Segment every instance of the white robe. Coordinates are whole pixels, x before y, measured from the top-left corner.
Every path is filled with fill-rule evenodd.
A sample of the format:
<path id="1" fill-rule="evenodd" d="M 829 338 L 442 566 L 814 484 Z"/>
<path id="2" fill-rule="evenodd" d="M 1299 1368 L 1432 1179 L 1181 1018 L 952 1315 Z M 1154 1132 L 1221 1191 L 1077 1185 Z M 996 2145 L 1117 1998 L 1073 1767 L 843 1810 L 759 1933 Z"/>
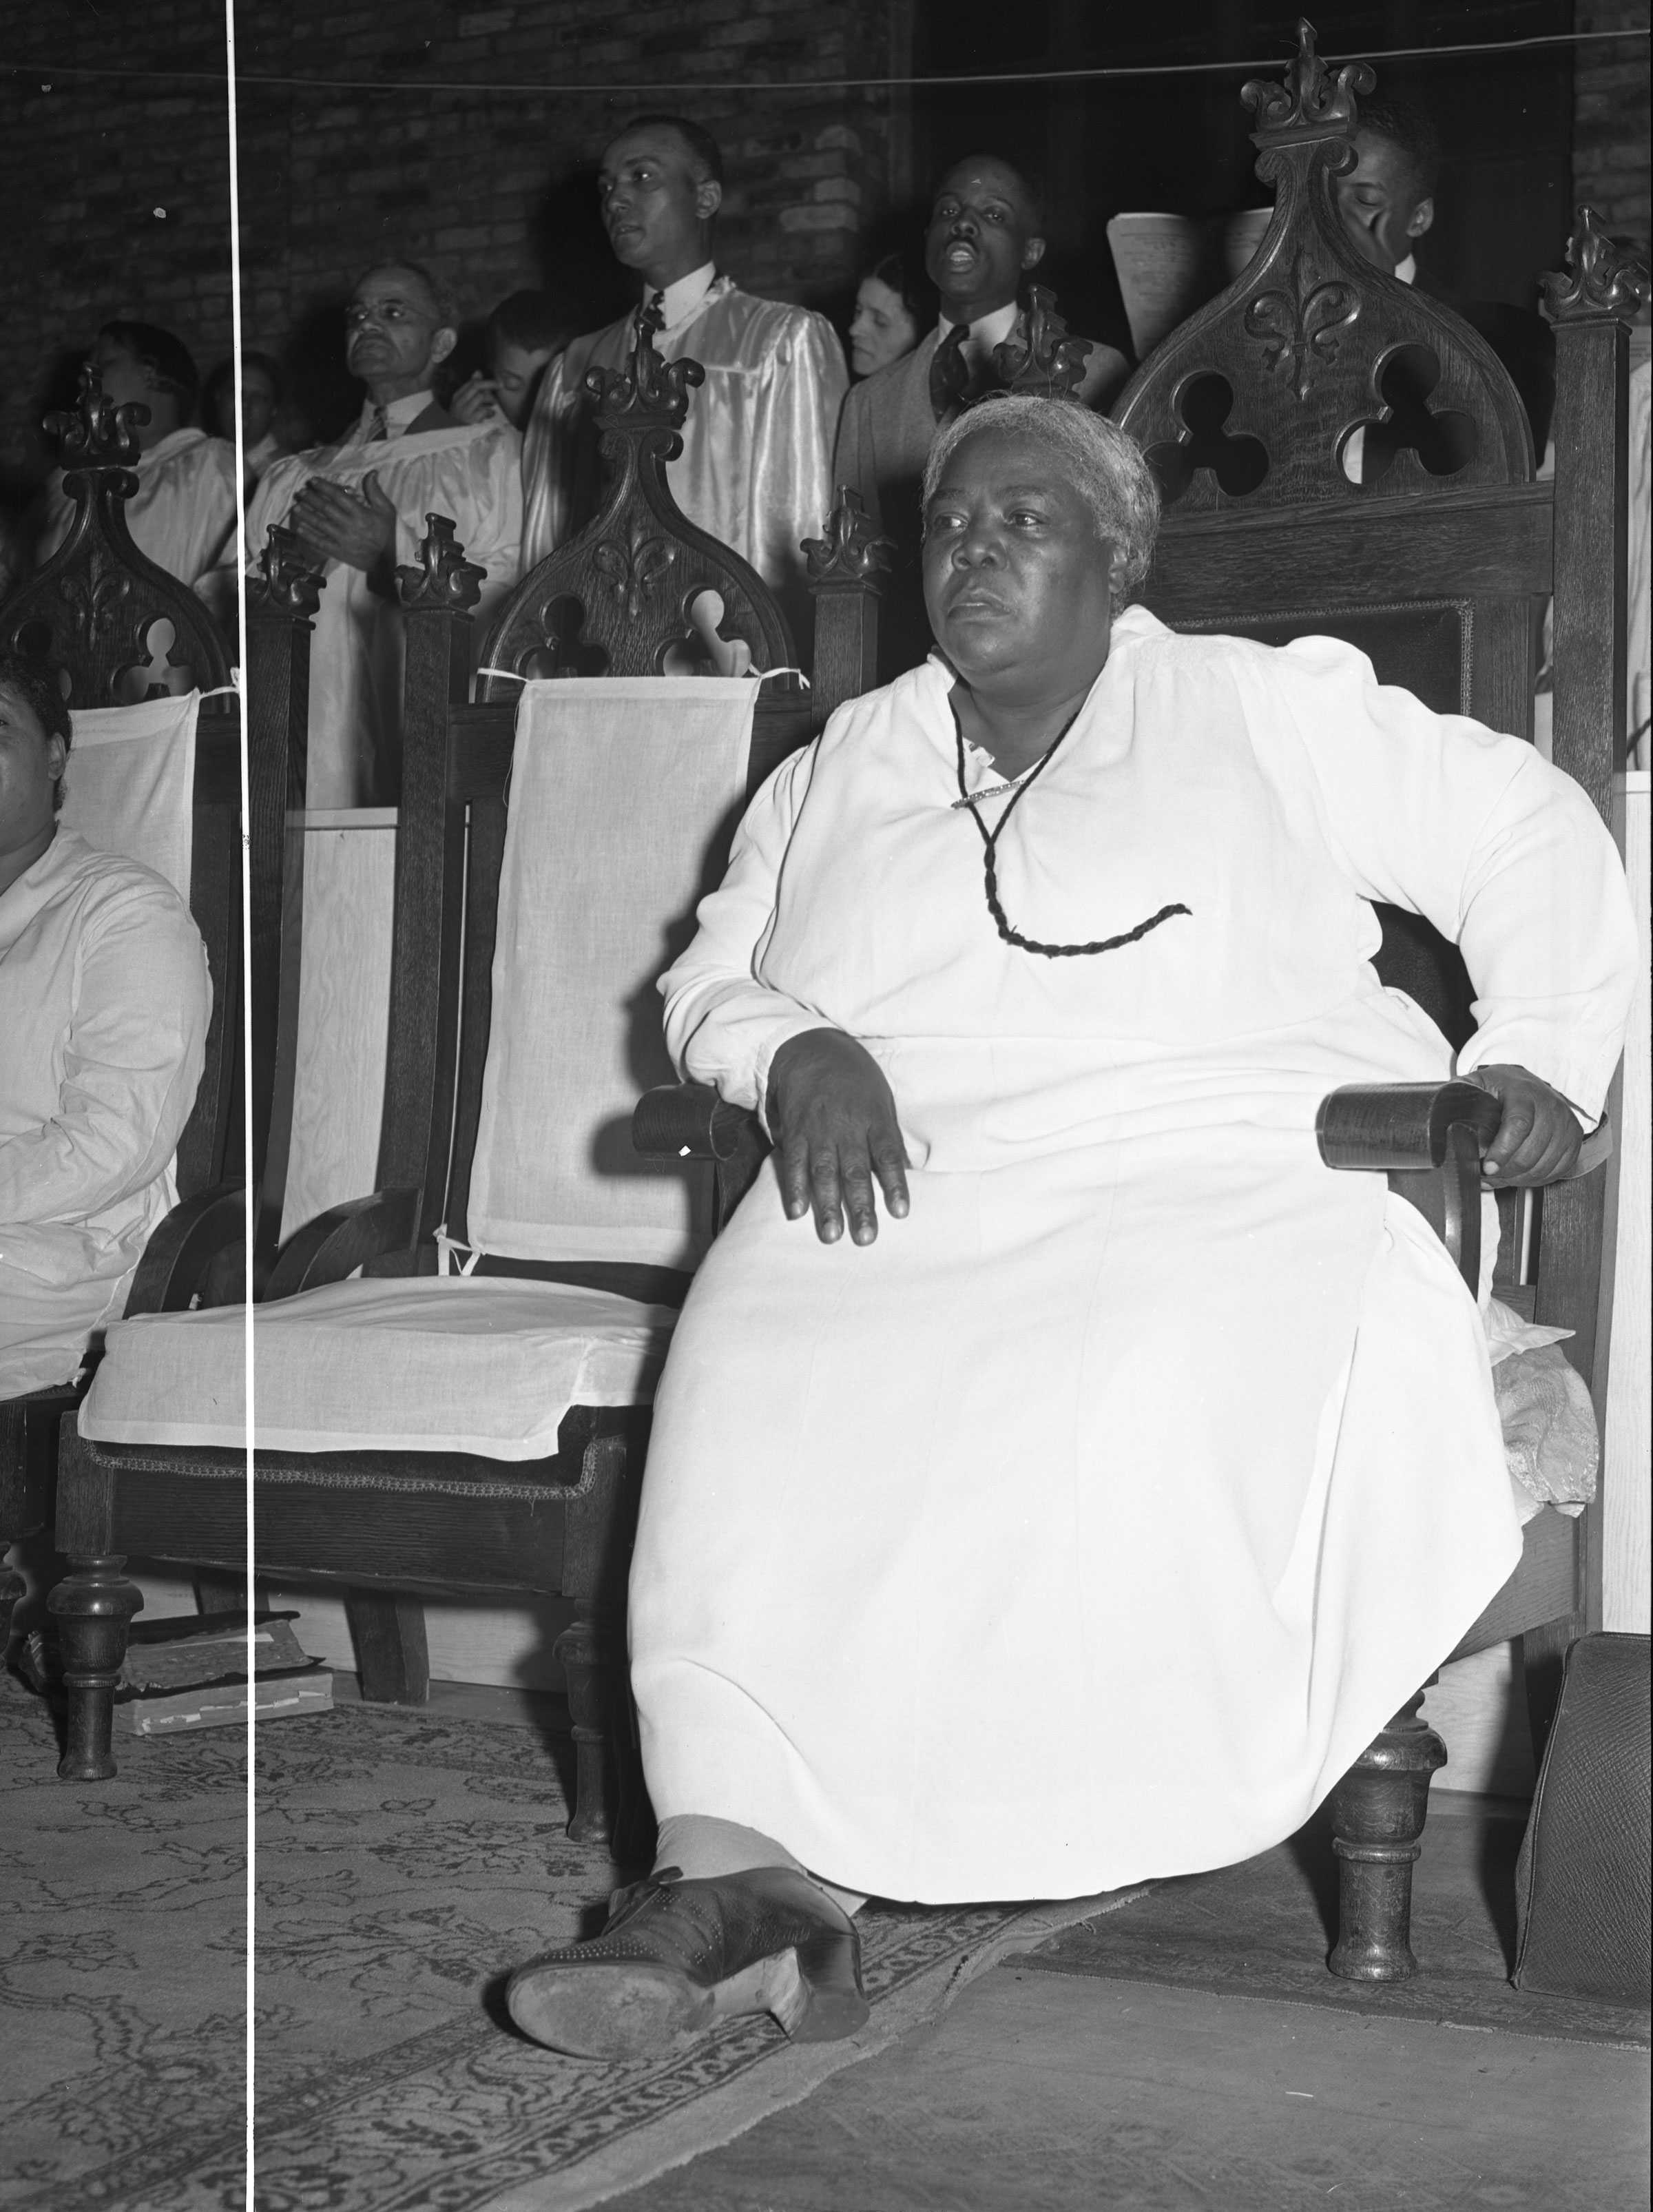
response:
<path id="1" fill-rule="evenodd" d="M 911 1212 L 863 1250 L 785 1220 L 769 1170 L 714 1245 L 690 1291 L 658 1397 L 631 1585 L 632 1672 L 655 1812 L 715 1814 L 774 1836 L 823 1878 L 868 1893 L 930 1900 L 1078 1895 L 1239 1860 L 1290 1834 L 1439 1662 L 1514 1568 L 1520 1547 L 1477 1305 L 1418 1212 L 1373 1176 L 1328 1171 L 1312 1133 L 1318 1101 L 1340 1083 L 1445 1077 L 1453 1054 L 1429 1019 L 1375 977 L 1376 900 L 1419 910 L 1462 945 L 1478 989 L 1478 1033 L 1460 1063 L 1522 1063 L 1596 1116 L 1622 1041 L 1636 943 L 1619 858 L 1583 794 L 1521 742 L 1431 714 L 1345 644 L 1181 638 L 1129 610 L 1085 708 L 1006 833 L 999 874 L 1012 923 L 1045 942 L 1115 936 L 1180 900 L 1193 911 L 1104 956 L 1047 960 L 1001 943 L 983 906 L 981 842 L 957 798 L 951 676 L 937 658 L 846 708 L 756 797 L 694 944 L 665 979 L 668 1044 L 684 1073 L 752 1105 L 781 1042 L 825 1022 L 862 1038 L 888 1073 L 913 1164 Z"/>
<path id="2" fill-rule="evenodd" d="M 235 452 L 233 445 L 192 428 L 175 430 L 137 458 L 135 466 L 139 485 L 124 510 L 130 533 L 138 550 L 158 566 L 191 587 L 233 553 L 237 517 Z M 37 558 L 43 564 L 65 539 L 76 509 L 64 489 L 62 471 L 54 473 L 47 491 L 46 519 Z"/>
<path id="3" fill-rule="evenodd" d="M 93 1329 L 119 1312 L 148 1237 L 174 1202 L 172 1161 L 193 1105 L 202 1072 L 210 994 L 204 949 L 190 912 L 163 878 L 134 860 L 95 850 L 74 831 L 60 828 L 46 854 L 0 896 L 0 1400 L 70 1380 L 78 1367 Z"/>
<path id="4" fill-rule="evenodd" d="M 429 512 L 452 518 L 466 556 L 488 572 L 473 618 L 478 639 L 517 578 L 522 522 L 519 434 L 507 423 L 445 427 L 365 445 L 356 429 L 338 444 L 274 460 L 257 488 L 248 514 L 246 556 L 249 574 L 255 574 L 269 528 L 286 521 L 297 493 L 312 477 L 322 477 L 356 490 L 370 471 L 398 509 L 396 562 L 414 565 Z M 400 757 L 403 627 L 400 605 L 370 589 L 366 572 L 330 561 L 311 648 L 307 805 L 316 809 L 368 805 L 394 787 Z"/>
<path id="5" fill-rule="evenodd" d="M 848 378 L 837 335 L 822 315 L 794 305 L 754 297 L 721 275 L 684 319 L 656 335 L 654 349 L 665 361 L 689 356 L 703 366 L 706 381 L 690 393 L 682 453 L 665 471 L 674 500 L 687 519 L 746 559 L 779 597 L 800 648 L 810 631 L 803 539 L 822 538 L 833 501 L 831 451 Z M 524 574 L 564 541 L 580 518 L 575 516 L 585 374 L 593 368 L 625 367 L 635 341 L 635 316 L 629 314 L 604 330 L 576 338 L 546 373 L 528 425 L 524 448 Z"/>

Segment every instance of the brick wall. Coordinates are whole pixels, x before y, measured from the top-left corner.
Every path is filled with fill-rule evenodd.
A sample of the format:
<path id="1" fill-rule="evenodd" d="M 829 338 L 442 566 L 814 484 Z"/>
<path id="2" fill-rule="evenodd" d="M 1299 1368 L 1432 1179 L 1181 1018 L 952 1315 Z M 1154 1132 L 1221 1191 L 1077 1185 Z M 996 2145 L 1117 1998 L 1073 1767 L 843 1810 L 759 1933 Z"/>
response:
<path id="1" fill-rule="evenodd" d="M 507 0 L 477 7 L 456 0 L 244 0 L 237 14 L 244 329 L 248 344 L 298 354 L 306 395 L 322 415 L 349 394 L 337 368 L 342 298 L 362 265 L 391 251 L 428 262 L 449 283 L 462 313 L 477 317 L 507 290 L 557 278 L 587 302 L 593 324 L 616 311 L 617 272 L 597 224 L 589 179 L 607 137 L 639 111 L 679 108 L 715 132 L 729 172 L 718 248 L 721 262 L 751 289 L 835 308 L 854 286 L 863 236 L 884 210 L 892 159 L 889 94 L 754 90 L 763 82 L 878 75 L 890 68 L 891 0 Z M 0 495 L 46 464 L 34 429 L 47 366 L 66 348 L 82 348 L 108 313 L 140 312 L 179 331 L 206 369 L 230 349 L 225 96 L 211 86 L 64 76 L 67 68 L 223 69 L 221 0 L 147 0 L 141 56 L 88 9 L 47 0 L 8 11 L 8 52 L 40 69 L 13 79 L 0 155 L 2 204 L 40 213 L 0 234 L 0 279 L 9 307 L 0 341 Z M 356 80 L 362 88 L 326 93 L 258 82 L 266 76 Z M 582 88 L 656 84 L 648 94 Z"/>
<path id="2" fill-rule="evenodd" d="M 231 347 L 228 103 L 222 86 L 64 74 L 72 68 L 118 71 L 123 58 L 147 68 L 223 71 L 223 10 L 219 0 L 148 0 L 142 38 L 124 45 L 110 15 L 60 0 L 6 9 L 6 58 L 40 66 L 4 79 L 4 125 L 0 132 L 0 495 L 15 495 L 47 462 L 36 428 L 41 404 L 62 394 L 52 368 L 70 349 L 84 350 L 101 321 L 117 314 L 140 315 L 176 330 L 195 353 L 204 373 Z"/>
<path id="3" fill-rule="evenodd" d="M 647 0 L 619 9 L 611 0 L 510 0 L 480 7 L 412 0 L 389 10 L 374 0 L 296 0 L 280 9 L 258 0 L 255 30 L 243 34 L 239 101 L 246 325 L 250 343 L 274 346 L 297 331 L 318 412 L 337 399 L 322 370 L 337 359 L 340 295 L 362 264 L 392 251 L 429 263 L 450 284 L 462 314 L 477 317 L 507 291 L 550 280 L 572 289 L 594 325 L 630 301 L 597 227 L 590 179 L 606 138 L 638 112 L 678 109 L 712 130 L 724 149 L 727 178 L 718 241 L 720 262 L 752 290 L 834 307 L 856 276 L 861 230 L 882 212 L 890 167 L 888 95 L 712 89 L 719 82 L 874 75 L 887 68 L 889 0 Z M 326 96 L 258 85 L 252 76 L 326 73 L 369 88 Z M 386 75 L 416 80 L 416 88 L 373 89 Z M 650 93 L 581 88 L 652 83 Z M 571 88 L 559 92 L 511 89 L 550 82 Z"/>
<path id="4" fill-rule="evenodd" d="M 1573 175 L 1577 201 L 1595 206 L 1611 234 L 1633 240 L 1645 256 L 1650 244 L 1649 42 L 1645 37 L 1580 46 L 1575 64 Z M 1646 0 L 1578 0 L 1575 21 L 1577 30 L 1646 29 L 1650 20 Z"/>

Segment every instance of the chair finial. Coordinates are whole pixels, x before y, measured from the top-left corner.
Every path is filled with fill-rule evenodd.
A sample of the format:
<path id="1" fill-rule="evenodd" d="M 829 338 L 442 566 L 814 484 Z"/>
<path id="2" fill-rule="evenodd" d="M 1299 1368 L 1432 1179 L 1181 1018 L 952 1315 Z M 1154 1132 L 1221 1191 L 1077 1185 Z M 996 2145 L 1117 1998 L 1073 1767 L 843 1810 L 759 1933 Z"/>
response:
<path id="1" fill-rule="evenodd" d="M 1372 68 L 1363 61 L 1344 65 L 1333 78 L 1316 51 L 1316 31 L 1305 16 L 1297 22 L 1297 51 L 1287 67 L 1282 86 L 1261 80 L 1249 80 L 1242 88 L 1241 99 L 1256 117 L 1254 141 L 1261 145 L 1288 137 L 1339 136 L 1352 138 L 1358 119 L 1357 97 L 1370 94 L 1377 82 Z"/>
<path id="2" fill-rule="evenodd" d="M 858 491 L 842 486 L 821 538 L 803 541 L 808 579 L 812 588 L 857 587 L 872 585 L 890 566 L 896 542 L 878 533 Z"/>
<path id="3" fill-rule="evenodd" d="M 1090 345 L 1084 338 L 1069 333 L 1065 319 L 1057 311 L 1054 293 L 1036 283 L 1030 286 L 1025 314 L 1010 337 L 994 349 L 994 363 L 1005 391 L 1021 396 L 1078 398 Z"/>
<path id="4" fill-rule="evenodd" d="M 43 417 L 43 428 L 61 441 L 61 459 L 64 467 L 133 466 L 139 456 L 137 426 L 149 422 L 151 412 L 141 401 L 112 404 L 103 392 L 100 374 L 94 364 L 87 362 L 80 368 L 76 405 L 73 411 L 54 411 Z"/>
<path id="5" fill-rule="evenodd" d="M 417 565 L 399 565 L 395 572 L 400 601 L 405 610 L 437 606 L 465 612 L 478 605 L 486 568 L 467 561 L 456 538 L 454 520 L 431 512 L 426 514 L 427 533 L 419 544 Z"/>
<path id="6" fill-rule="evenodd" d="M 593 403 L 599 431 L 622 428 L 635 431 L 659 428 L 678 430 L 686 416 L 690 391 L 704 383 L 705 370 L 700 363 L 686 357 L 665 362 L 653 347 L 653 325 L 647 314 L 640 317 L 628 368 L 619 370 L 588 369 L 583 385 Z"/>
<path id="7" fill-rule="evenodd" d="M 1604 230 L 1600 215 L 1589 205 L 1582 205 L 1565 250 L 1565 271 L 1544 273 L 1539 279 L 1544 313 L 1552 323 L 1566 323 L 1607 316 L 1630 322 L 1653 295 L 1653 276 L 1647 264 L 1618 245 Z"/>
<path id="8" fill-rule="evenodd" d="M 286 615 L 307 619 L 318 615 L 325 580 L 316 566 L 317 556 L 296 531 L 273 524 L 260 555 L 258 576 L 250 580 L 250 601 L 265 604 Z"/>

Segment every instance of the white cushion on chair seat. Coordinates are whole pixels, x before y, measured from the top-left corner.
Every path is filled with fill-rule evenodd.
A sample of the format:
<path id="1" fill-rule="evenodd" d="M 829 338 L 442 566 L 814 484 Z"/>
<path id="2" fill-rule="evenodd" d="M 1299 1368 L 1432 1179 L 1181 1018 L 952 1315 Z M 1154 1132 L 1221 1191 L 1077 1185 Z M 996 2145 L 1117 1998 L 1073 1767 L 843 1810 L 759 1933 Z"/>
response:
<path id="1" fill-rule="evenodd" d="M 509 1278 L 475 1276 L 350 1280 L 254 1308 L 257 1444 L 267 1449 L 453 1451 L 514 1462 L 554 1455 L 560 1421 L 572 1406 L 615 1407 L 649 1402 L 676 1318 L 675 1311 L 603 1291 Z M 81 1434 L 101 1443 L 242 1449 L 246 1441 L 244 1307 L 141 1316 L 110 1327 L 104 1358 L 78 1416 Z"/>

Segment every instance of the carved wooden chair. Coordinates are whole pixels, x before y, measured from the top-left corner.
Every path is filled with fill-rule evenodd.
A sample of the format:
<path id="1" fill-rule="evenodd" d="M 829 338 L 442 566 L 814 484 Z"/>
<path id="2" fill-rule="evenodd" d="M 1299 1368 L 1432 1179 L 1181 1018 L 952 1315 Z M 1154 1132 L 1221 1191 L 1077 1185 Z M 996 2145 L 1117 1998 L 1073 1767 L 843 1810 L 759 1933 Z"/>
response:
<path id="1" fill-rule="evenodd" d="M 682 1268 L 619 1256 L 594 1235 L 591 1257 L 538 1258 L 479 1226 L 488 1118 L 509 1086 L 491 1075 L 497 981 L 526 927 L 524 908 L 500 908 L 501 874 L 511 855 L 507 792 L 545 838 L 543 867 L 555 875 L 594 831 L 588 817 L 528 817 L 523 793 L 533 773 L 517 739 L 519 680 L 550 675 L 607 678 L 787 666 L 793 655 L 785 623 L 757 575 L 678 513 L 665 480 L 698 365 L 659 363 L 645 336 L 627 374 L 596 374 L 593 388 L 607 479 L 603 510 L 590 527 L 523 580 L 487 641 L 476 704 L 469 702 L 476 579 L 447 522 L 434 517 L 419 567 L 400 572 L 407 640 L 404 777 L 399 827 L 386 1102 L 376 1192 L 324 1212 L 286 1243 L 258 1311 L 278 1326 L 320 1300 L 392 1292 L 399 1283 L 446 1297 L 440 1275 L 453 1255 L 487 1243 L 461 1291 L 607 1304 L 613 1325 L 663 1337 L 689 1278 Z M 618 1830 L 630 1727 L 624 1660 L 623 1590 L 647 1412 L 644 1389 L 582 1401 L 574 1386 L 553 1442 L 526 1457 L 453 1449 L 289 1449 L 256 1451 L 257 1569 L 260 1577 L 318 1579 L 343 1591 L 365 1697 L 418 1703 L 428 1692 L 422 1593 L 563 1595 L 574 1614 L 560 1643 L 578 1749 L 576 1837 L 610 1840 Z M 136 1593 L 120 1575 L 126 1554 L 229 1569 L 240 1558 L 244 1455 L 229 1443 L 95 1441 L 66 1421 L 59 1533 L 72 1572 L 53 1597 L 65 1646 L 76 1649 L 73 1771 L 89 1779 L 110 1774 L 110 1698 Z M 877 556 L 865 520 L 842 507 L 812 553 L 818 621 L 813 688 L 789 678 L 759 686 L 733 802 L 816 732 L 834 706 L 872 680 Z M 602 692 L 605 683 L 537 685 L 534 714 Z"/>
<path id="2" fill-rule="evenodd" d="M 1358 100 L 1376 81 L 1364 64 L 1328 76 L 1306 21 L 1285 86 L 1247 84 L 1260 176 L 1276 188 L 1274 216 L 1251 264 L 1229 289 L 1167 337 L 1118 398 L 1114 417 L 1143 445 L 1160 481 L 1166 514 L 1145 603 L 1175 629 L 1247 635 L 1273 644 L 1314 632 L 1347 639 L 1370 656 L 1381 681 L 1408 686 L 1429 706 L 1530 738 L 1537 621 L 1548 592 L 1555 602 L 1555 758 L 1607 817 L 1624 670 L 1626 324 L 1647 294 L 1647 272 L 1619 261 L 1589 209 L 1581 211 L 1566 275 L 1543 280 L 1559 358 L 1555 483 L 1536 481 L 1528 422 L 1514 386 L 1484 341 L 1448 309 L 1371 269 L 1348 244 L 1333 204 L 1332 179 L 1351 165 Z M 1446 1760 L 1441 1739 L 1419 1719 L 1420 1691 L 1372 1746 L 1333 1796 L 1332 1819 L 1341 1883 L 1341 1928 L 1330 1966 L 1348 1978 L 1386 1981 L 1412 1973 L 1408 1903 L 1431 1772 Z M 1473 1286 L 1479 1258 L 1479 1162 L 1488 1100 L 1452 1084 L 1420 1097 L 1409 1088 L 1334 1094 L 1322 1110 L 1322 1151 L 1333 1167 L 1386 1173 L 1436 1221 Z M 1603 1139 L 1590 1140 L 1577 1177 L 1536 1194 L 1504 1194 L 1496 1295 L 1528 1320 L 1572 1328 L 1565 1353 L 1602 1403 L 1604 1332 L 1598 1322 L 1603 1231 Z M 1518 1639 L 1535 1735 L 1547 1729 L 1566 1644 L 1600 1615 L 1599 1504 L 1574 1521 L 1547 1508 L 1527 1525 L 1521 1567 L 1462 1641 L 1454 1659 Z M 1469 981 L 1458 952 L 1418 917 L 1383 908 L 1379 975 L 1425 1006 L 1456 1046 L 1472 1031 Z"/>
<path id="3" fill-rule="evenodd" d="M 124 504 L 136 489 L 134 407 L 110 407 L 91 369 L 84 370 L 77 413 L 47 424 L 64 439 L 66 488 L 76 507 L 70 534 L 51 561 L 0 610 L 0 643 L 54 671 L 71 710 L 133 706 L 149 699 L 202 692 L 196 736 L 192 811 L 187 834 L 189 903 L 205 944 L 214 993 L 204 1073 L 175 1162 L 179 1202 L 151 1238 L 126 1299 L 126 1313 L 185 1308 L 197 1297 L 233 1295 L 241 1279 L 244 1223 L 240 703 L 220 633 L 195 595 L 139 552 L 128 532 Z M 83 1382 L 0 1403 L 0 1548 L 52 1528 L 60 1422 L 83 1395 Z M 303 610 L 283 603 L 258 614 L 256 592 L 250 656 L 255 702 L 251 750 L 302 762 L 307 629 Z M 280 928 L 280 821 L 252 862 L 253 997 L 275 995 L 273 964 Z M 254 1175 L 260 1173 L 269 1117 L 274 1034 L 259 1035 L 256 1012 L 252 1092 L 255 1106 Z M 0 1650 L 5 1647 L 22 1578 L 0 1566 Z M 298 690 L 283 695 L 279 679 L 288 661 L 300 665 Z"/>

